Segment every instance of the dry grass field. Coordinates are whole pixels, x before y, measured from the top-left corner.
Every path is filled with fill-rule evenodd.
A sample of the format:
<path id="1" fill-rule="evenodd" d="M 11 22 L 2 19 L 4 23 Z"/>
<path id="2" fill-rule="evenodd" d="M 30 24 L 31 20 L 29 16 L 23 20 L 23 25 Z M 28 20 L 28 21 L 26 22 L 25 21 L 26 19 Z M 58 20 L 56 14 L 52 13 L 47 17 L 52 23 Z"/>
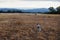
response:
<path id="1" fill-rule="evenodd" d="M 60 40 L 60 15 L 56 14 L 57 15 L 53 14 L 36 14 L 38 15 L 32 14 L 17 14 L 19 13 L 15 14 L 11 14 L 13 13 L 9 14 L 5 13 L 7 14 L 0 14 L 0 40 Z M 38 32 L 37 29 L 36 24 L 39 23 L 40 24 L 42 28 L 41 32 Z"/>

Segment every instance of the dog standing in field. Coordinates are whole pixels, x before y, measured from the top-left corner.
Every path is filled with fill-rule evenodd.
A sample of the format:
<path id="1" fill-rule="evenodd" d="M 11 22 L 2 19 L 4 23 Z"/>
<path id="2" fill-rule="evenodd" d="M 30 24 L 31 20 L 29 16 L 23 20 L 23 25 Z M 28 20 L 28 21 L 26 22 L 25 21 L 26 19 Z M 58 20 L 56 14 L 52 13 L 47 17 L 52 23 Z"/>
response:
<path id="1" fill-rule="evenodd" d="M 37 31 L 40 32 L 41 31 L 41 27 L 40 24 L 37 24 Z"/>

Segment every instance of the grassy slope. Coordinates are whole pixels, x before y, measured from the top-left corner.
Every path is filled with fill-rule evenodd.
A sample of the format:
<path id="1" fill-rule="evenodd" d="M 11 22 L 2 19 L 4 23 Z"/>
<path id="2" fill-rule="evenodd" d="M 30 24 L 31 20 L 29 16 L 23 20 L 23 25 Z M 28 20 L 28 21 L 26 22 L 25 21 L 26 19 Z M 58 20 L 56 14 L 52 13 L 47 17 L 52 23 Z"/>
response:
<path id="1" fill-rule="evenodd" d="M 37 15 L 31 14 L 0 14 L 0 40 L 4 40 L 2 39 L 7 40 L 60 40 L 59 36 L 60 34 L 59 35 L 60 31 L 60 24 L 59 26 L 60 22 L 60 15 L 57 15 L 53 14 L 55 15 L 47 14 L 49 15 L 45 14 L 41 14 Z M 41 32 L 37 32 L 36 24 L 39 23 L 41 25 L 42 29 L 42 31 Z"/>

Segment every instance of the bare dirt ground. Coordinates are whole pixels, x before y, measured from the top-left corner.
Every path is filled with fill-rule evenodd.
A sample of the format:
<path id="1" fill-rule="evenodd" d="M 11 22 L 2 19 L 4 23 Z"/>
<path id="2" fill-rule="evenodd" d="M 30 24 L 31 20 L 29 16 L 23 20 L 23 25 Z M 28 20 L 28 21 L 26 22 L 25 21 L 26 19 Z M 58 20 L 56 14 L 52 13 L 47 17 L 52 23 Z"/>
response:
<path id="1" fill-rule="evenodd" d="M 23 14 L 14 13 L 16 14 L 9 13 L 11 14 L 4 13 L 6 14 L 0 14 L 0 40 L 60 40 L 60 15 L 56 14 L 58 15 L 54 14 L 36 14 L 38 15 L 32 14 L 25 14 L 27 13 Z M 40 24 L 42 28 L 41 32 L 38 32 L 37 29 L 36 24 L 39 23 Z"/>

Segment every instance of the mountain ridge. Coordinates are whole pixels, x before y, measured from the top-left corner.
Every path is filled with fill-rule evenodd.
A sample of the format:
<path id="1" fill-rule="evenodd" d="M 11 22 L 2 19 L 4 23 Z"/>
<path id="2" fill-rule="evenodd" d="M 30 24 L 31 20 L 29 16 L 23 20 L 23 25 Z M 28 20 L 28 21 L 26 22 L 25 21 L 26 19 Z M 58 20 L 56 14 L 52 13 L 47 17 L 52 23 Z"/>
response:
<path id="1" fill-rule="evenodd" d="M 0 11 L 4 11 L 13 10 L 17 11 L 28 12 L 48 12 L 50 10 L 47 8 L 39 8 L 27 9 L 23 9 L 11 8 L 0 8 Z"/>

